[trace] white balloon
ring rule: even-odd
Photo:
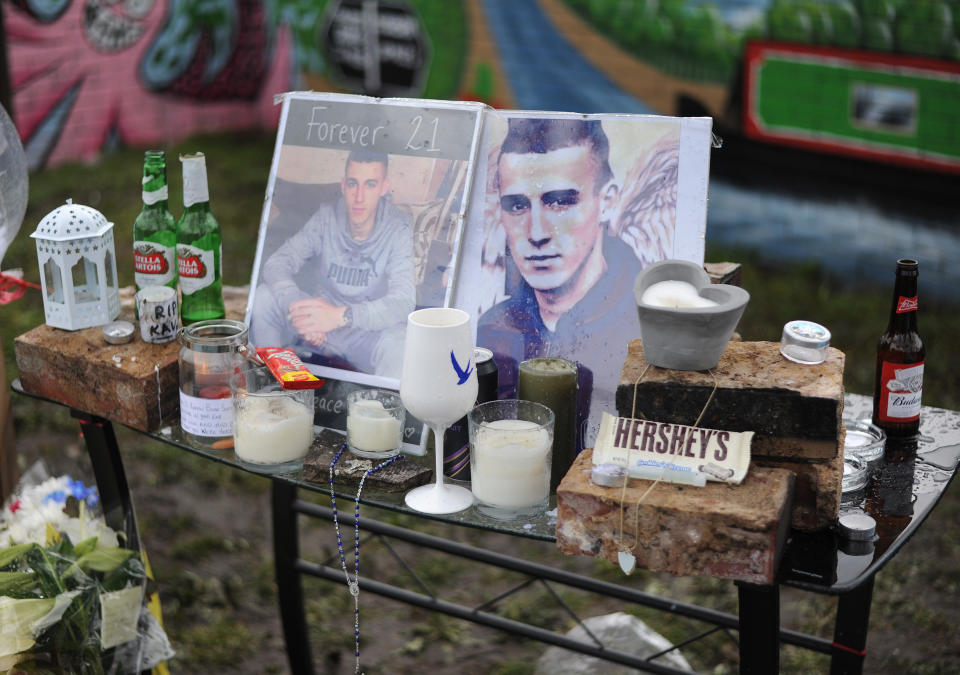
[[[27,206],[28,194],[28,171],[26,157],[17,130],[4,108],[0,105],[0,269],[2,269],[2,260],[9,246],[20,229]]]

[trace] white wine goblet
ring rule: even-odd
[[[406,494],[405,501],[410,508],[423,513],[442,514],[458,512],[472,505],[473,495],[469,489],[443,482],[443,440],[446,429],[474,407],[479,389],[473,359],[474,348],[469,315],[461,310],[450,308],[428,308],[412,312],[408,317],[400,389],[401,400],[408,412],[424,422],[434,432],[435,482],[416,488]]]

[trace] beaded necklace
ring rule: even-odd
[[[360,512],[360,498],[364,483],[367,477],[403,457],[399,454],[365,471],[359,482],[358,488],[355,499],[354,520],[354,573],[352,581],[347,568],[346,561],[338,518],[338,514],[334,489],[334,468],[341,456],[347,448],[347,444],[343,443],[331,463],[329,471],[329,488],[339,556],[349,592],[353,596],[355,609],[354,614],[355,656],[355,673],[360,673],[360,640],[359,617],[359,586],[360,540],[359,530]]]

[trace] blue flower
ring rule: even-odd
[[[64,503],[66,499],[66,493],[62,490],[57,490],[48,494],[44,499],[45,503],[52,501],[56,503]]]

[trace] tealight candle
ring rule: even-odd
[[[348,414],[346,424],[348,447],[353,454],[366,458],[385,458],[398,454],[401,447],[405,410],[398,394],[394,392],[381,390],[359,390],[348,394]]]
[[[702,297],[696,287],[688,282],[677,280],[665,280],[651,285],[642,293],[641,302],[651,306],[673,308],[697,308],[717,306],[715,301]]]
[[[471,488],[481,512],[499,519],[522,519],[541,515],[548,505],[550,489],[550,467],[552,451],[553,414],[546,406],[528,401],[500,400],[479,405],[468,415],[471,445]]]

